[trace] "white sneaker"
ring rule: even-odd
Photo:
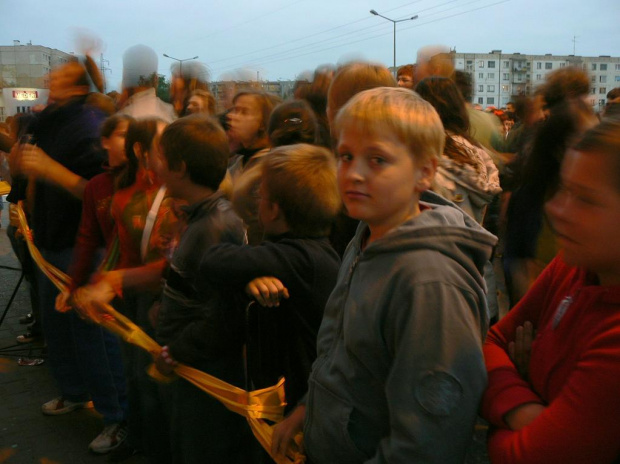
[[[123,423],[118,423],[114,424],[111,424],[105,427],[101,433],[90,443],[89,450],[97,454],[105,454],[115,449],[122,444],[126,438],[128,433],[127,426]]]
[[[75,410],[85,408],[92,408],[93,406],[92,401],[80,402],[74,402],[67,400],[60,396],[49,401],[42,405],[42,410],[43,414],[48,415],[61,415],[66,414]]]

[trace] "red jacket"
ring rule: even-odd
[[[482,414],[496,428],[489,437],[489,454],[492,461],[503,464],[516,463],[606,463],[615,461],[620,455],[620,286],[604,287],[595,284],[596,277],[582,270],[568,266],[560,257],[556,257],[545,270],[528,293],[509,314],[490,330],[484,347],[485,361],[489,377],[488,388],[483,397]],[[516,327],[531,320],[536,331],[529,368],[530,383],[521,378],[507,354],[508,342],[513,341]],[[504,415],[517,406],[529,402],[543,403],[548,408],[530,424],[519,431],[510,431],[503,420]]]

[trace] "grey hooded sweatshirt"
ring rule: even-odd
[[[427,191],[423,197],[421,214],[403,224],[361,250],[362,239],[369,229],[362,222],[345,253],[336,286],[328,301],[318,336],[318,354],[309,381],[304,436],[306,453],[313,464],[384,463],[462,463],[471,438],[479,402],[486,385],[486,374],[481,347],[488,325],[483,268],[497,239],[478,225],[471,217],[440,196]]]

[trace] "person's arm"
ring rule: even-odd
[[[215,284],[221,284],[243,290],[248,283],[257,277],[272,276],[282,281],[291,292],[295,287],[295,283],[313,278],[308,273],[313,267],[310,255],[300,244],[291,241],[285,244],[281,242],[277,243],[266,242],[258,246],[237,245],[227,243],[214,246],[208,249],[201,257],[199,269],[200,278]]]
[[[88,183],[86,187],[82,205],[82,213],[74,250],[73,255],[72,263],[69,269],[69,274],[72,279],[72,289],[76,288],[84,284],[88,281],[89,273],[93,270],[93,266],[96,256],[98,250],[106,246],[103,234],[97,218],[97,214],[94,187],[92,183]]]
[[[521,376],[518,368],[510,357],[509,351],[510,343],[514,341],[517,328],[530,321],[537,330],[542,311],[548,299],[553,276],[558,262],[556,258],[542,273],[530,290],[514,308],[496,324],[491,329],[488,334],[483,348],[489,380],[488,386],[483,397],[481,408],[481,415],[492,424],[498,427],[509,428],[505,420],[508,413],[518,407],[527,404],[544,404],[543,400],[531,388],[527,380]]]
[[[486,323],[483,317],[481,295],[460,288],[450,283],[434,282],[411,284],[404,282],[391,292],[394,297],[385,318],[385,325],[382,330],[383,339],[392,357],[392,364],[385,385],[390,431],[380,442],[376,453],[367,463],[417,462],[462,463],[473,432],[478,404],[486,383],[481,346],[481,330]]]
[[[66,190],[78,199],[82,199],[87,182],[87,180],[67,168],[53,159],[39,147],[25,143],[22,148],[17,164],[17,173],[25,175],[40,181],[48,182]]]
[[[620,428],[620,399],[618,393],[620,386],[620,333],[618,329],[611,328],[608,332],[594,337],[587,350],[580,358],[575,369],[558,396],[527,425],[517,431],[498,428],[491,436],[488,444],[491,461],[509,464],[515,463],[582,463],[586,462],[607,463],[615,462],[620,453],[620,445],[617,439]]]

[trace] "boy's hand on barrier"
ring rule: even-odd
[[[519,373],[525,380],[529,380],[529,366],[532,343],[535,335],[533,325],[531,322],[527,321],[523,325],[517,327],[515,335],[515,341],[509,343],[508,349],[509,355]]]
[[[247,284],[245,290],[248,295],[256,299],[259,304],[266,307],[278,307],[282,298],[289,299],[289,294],[288,289],[283,285],[281,281],[274,277],[257,277]]]
[[[306,406],[304,405],[299,405],[281,422],[277,424],[273,427],[272,446],[272,454],[285,456],[288,449],[289,449],[303,453],[303,443],[297,444],[294,438],[302,431],[304,422]]]
[[[159,354],[156,358],[154,362],[157,369],[161,374],[168,376],[172,375],[174,373],[174,369],[179,363],[173,359],[169,352],[168,346],[164,346]]]

